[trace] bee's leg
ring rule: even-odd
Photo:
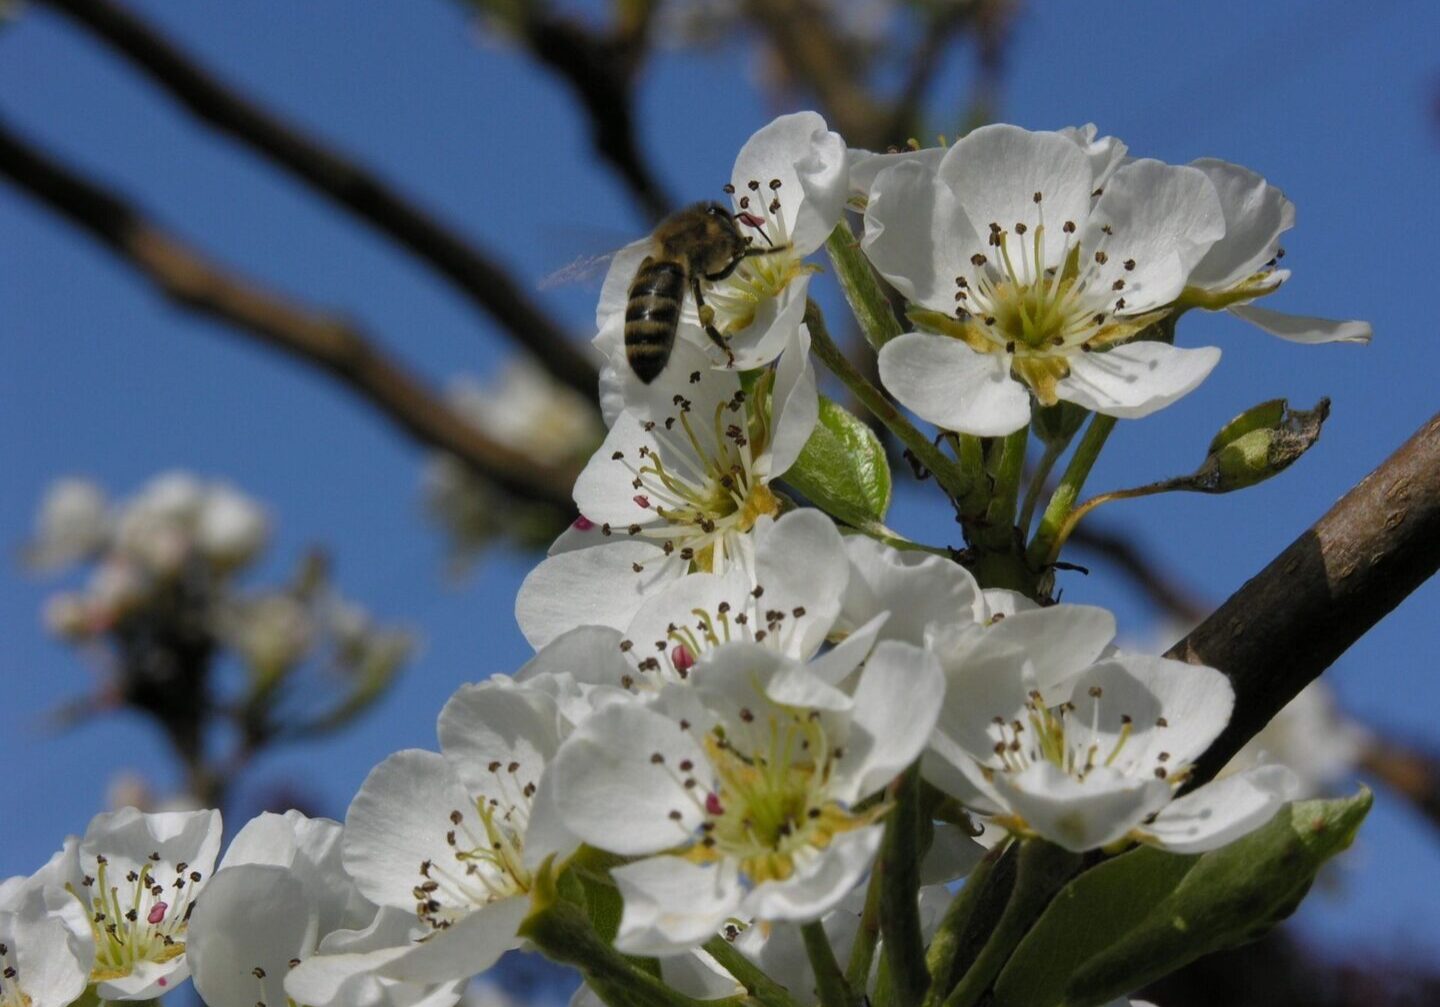
[[[719,272],[705,275],[706,281],[715,282],[728,278],[743,260],[750,257],[767,255],[791,249],[791,245],[787,244],[781,246],[769,247],[750,247],[739,253]]]
[[[696,304],[699,319],[708,337],[721,349],[725,352],[728,366],[734,366],[735,358],[724,337],[714,325],[714,309],[704,303],[699,276],[692,275],[690,280],[692,295]]]

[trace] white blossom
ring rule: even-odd
[[[84,916],[77,903],[60,892],[47,892],[37,880],[20,876],[0,882],[0,1007],[64,1007],[80,998],[88,985],[94,950]],[[56,905],[57,893],[63,901]]]
[[[882,382],[902,403],[937,426],[985,436],[1008,434],[1029,422],[1032,397],[1045,406],[1062,399],[1108,415],[1140,418],[1196,388],[1220,358],[1216,348],[1188,349],[1136,338],[1163,316],[1184,288],[1189,272],[1224,233],[1224,217],[1213,186],[1201,170],[1142,160],[1122,164],[1099,186],[1089,149],[1068,136],[999,125],[978,129],[951,146],[934,170],[913,160],[883,170],[871,187],[863,246],[871,262],[921,312],[915,316],[924,330],[888,341],[879,357]]]
[[[709,369],[697,348],[678,344],[672,359],[680,362],[650,385],[631,382],[625,407],[576,483],[574,494],[583,519],[557,541],[550,554],[524,581],[517,600],[517,619],[527,639],[538,648],[577,624],[624,626],[645,598],[693,570],[722,573],[737,563],[743,570],[754,561],[750,534],[761,517],[778,515],[782,504],[770,485],[794,463],[818,419],[818,401],[806,328],[795,330],[776,370],[768,409],[742,391],[738,374]]]
[[[27,558],[32,565],[41,570],[57,569],[88,558],[102,549],[109,537],[109,519],[104,491],[92,481],[78,478],[66,478],[55,481],[48,489],[36,516],[33,536],[27,551]]]
[[[1248,168],[1208,157],[1192,163],[1209,177],[1219,197],[1226,224],[1226,235],[1213,245],[1191,273],[1180,303],[1214,310],[1223,309],[1280,338],[1303,343],[1345,342],[1368,343],[1373,333],[1370,324],[1362,321],[1341,321],[1282,313],[1253,305],[1253,301],[1272,294],[1290,277],[1290,271],[1278,267],[1285,250],[1280,246],[1281,235],[1295,225],[1295,207],[1282,191]]]
[[[616,702],[601,707],[563,744],[554,764],[557,803],[566,825],[585,843],[639,860],[611,871],[625,901],[616,947],[635,954],[670,954],[700,945],[732,917],[766,922],[815,920],[835,906],[866,874],[880,842],[884,804],[856,809],[856,803],[885,785],[919,755],[938,707],[942,679],[932,657],[901,642],[883,641],[873,649],[851,696],[807,671],[804,664],[759,644],[735,640],[701,655],[685,685],[665,685],[650,702]]]

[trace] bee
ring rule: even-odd
[[[789,246],[753,247],[752,239],[741,234],[737,221],[755,227],[764,222],[744,212],[737,215],[718,202],[702,202],[678,211],[661,221],[652,234],[652,252],[641,263],[629,287],[624,329],[624,342],[628,363],[638,378],[648,384],[663,371],[671,355],[687,285],[707,336],[725,352],[731,365],[735,358],[714,322],[714,310],[705,304],[701,284],[726,279],[746,258],[778,252]]]

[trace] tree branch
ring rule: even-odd
[[[93,33],[153,79],[196,116],[267,157],[430,264],[526,349],[558,380],[593,398],[598,372],[582,348],[570,340],[562,328],[527,297],[518,283],[472,243],[405,199],[368,170],[339,155],[226,86],[148,24],[112,0],[39,0]]]
[[[343,319],[314,310],[223,271],[195,249],[151,223],[124,200],[26,145],[0,121],[0,172],[24,190],[89,233],[181,307],[224,322],[337,377],[421,443],[456,455],[486,478],[523,497],[540,500],[570,509],[574,473],[541,467],[528,457],[490,440]]]
[[[1438,414],[1346,495],[1332,509],[1166,655],[1218,668],[1229,676],[1236,692],[1235,712],[1226,730],[1196,765],[1195,783],[1207,781],[1302,688],[1328,668],[1337,658],[1440,567],[1440,418]]]

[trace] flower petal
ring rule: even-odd
[[[743,912],[759,921],[781,921],[808,922],[818,919],[840,902],[867,875],[885,831],[882,825],[871,825],[841,833],[825,848],[806,847],[794,855],[794,872],[785,881],[769,881],[759,884],[746,895],[743,904]]]
[[[790,239],[797,255],[805,256],[819,248],[839,221],[848,193],[849,176],[847,150],[841,135],[830,130],[821,115],[807,111],[778,117],[755,133],[738,152],[731,179],[738,199],[749,193],[748,185],[752,180],[760,183],[759,196],[749,210],[754,213],[772,198],[779,198]],[[775,190],[769,187],[776,178],[782,183]]]
[[[727,919],[735,915],[744,892],[733,864],[725,861],[712,865],[697,865],[677,856],[661,855],[613,869],[611,875],[623,897],[624,909],[614,944],[623,953],[645,955],[669,955],[695,948],[714,936]]]
[[[808,328],[802,324],[786,342],[776,370],[772,411],[773,434],[769,449],[770,459],[769,478],[778,478],[794,464],[818,422],[819,406],[815,372],[810,357],[811,338]]]
[[[1251,170],[1219,159],[1203,158],[1192,162],[1192,166],[1204,172],[1216,190],[1225,221],[1225,235],[1211,247],[1191,273],[1189,285],[1212,291],[1226,290],[1250,278],[1277,255],[1281,234],[1295,225],[1295,207],[1282,191]]]
[[[1330,342],[1369,343],[1374,335],[1369,322],[1335,320],[1277,312],[1250,304],[1236,304],[1227,309],[1234,315],[1280,338],[1299,343],[1326,343]]]
[[[861,674],[855,692],[851,734],[846,744],[846,757],[837,770],[834,785],[842,800],[855,801],[881,788],[914,761],[925,748],[941,708],[946,681],[935,655],[918,647],[892,640],[878,642]]]
[[[1030,395],[1023,385],[1010,377],[1007,356],[978,353],[957,339],[922,333],[906,333],[885,344],[879,355],[879,370],[883,385],[904,405],[923,419],[945,429],[983,436],[1003,436],[1025,427],[1030,417]]]
[[[950,188],[939,182],[932,168],[918,161],[899,163],[881,172],[872,186],[865,214],[865,231],[861,249],[872,264],[909,302],[949,314],[954,310],[955,277],[971,273],[970,255],[984,247]]]
[[[1170,803],[1141,831],[1156,845],[1173,852],[1184,854],[1199,853],[1219,848],[1266,824],[1283,804],[1297,796],[1298,781],[1293,772],[1284,766],[1273,764],[1260,767],[1210,783]]]
[[[933,622],[970,621],[977,617],[981,593],[973,577],[961,565],[934,554],[899,550],[861,534],[845,536],[844,545],[850,568],[842,612],[836,629],[848,630],[863,624],[882,612],[889,612],[883,636],[917,645],[924,644],[926,627]]]
[[[660,548],[646,541],[607,538],[592,547],[560,553],[543,560],[523,581],[516,602],[516,617],[521,630],[532,646],[540,648],[578,625],[586,624],[625,628],[647,596],[684,575],[688,565],[677,556],[666,557]]]
[[[1129,777],[1098,766],[1081,782],[1047,761],[1040,761],[1017,773],[997,773],[994,779],[995,789],[1034,832],[1073,852],[1088,852],[1121,839],[1170,798],[1170,785],[1160,780]]]
[[[1108,351],[1073,355],[1069,359],[1072,373],[1057,384],[1058,397],[1096,412],[1120,418],[1141,418],[1159,410],[1189,393],[1205,379],[1221,358],[1220,349],[1213,347],[1183,349],[1157,342],[1139,341],[1114,347]]]

